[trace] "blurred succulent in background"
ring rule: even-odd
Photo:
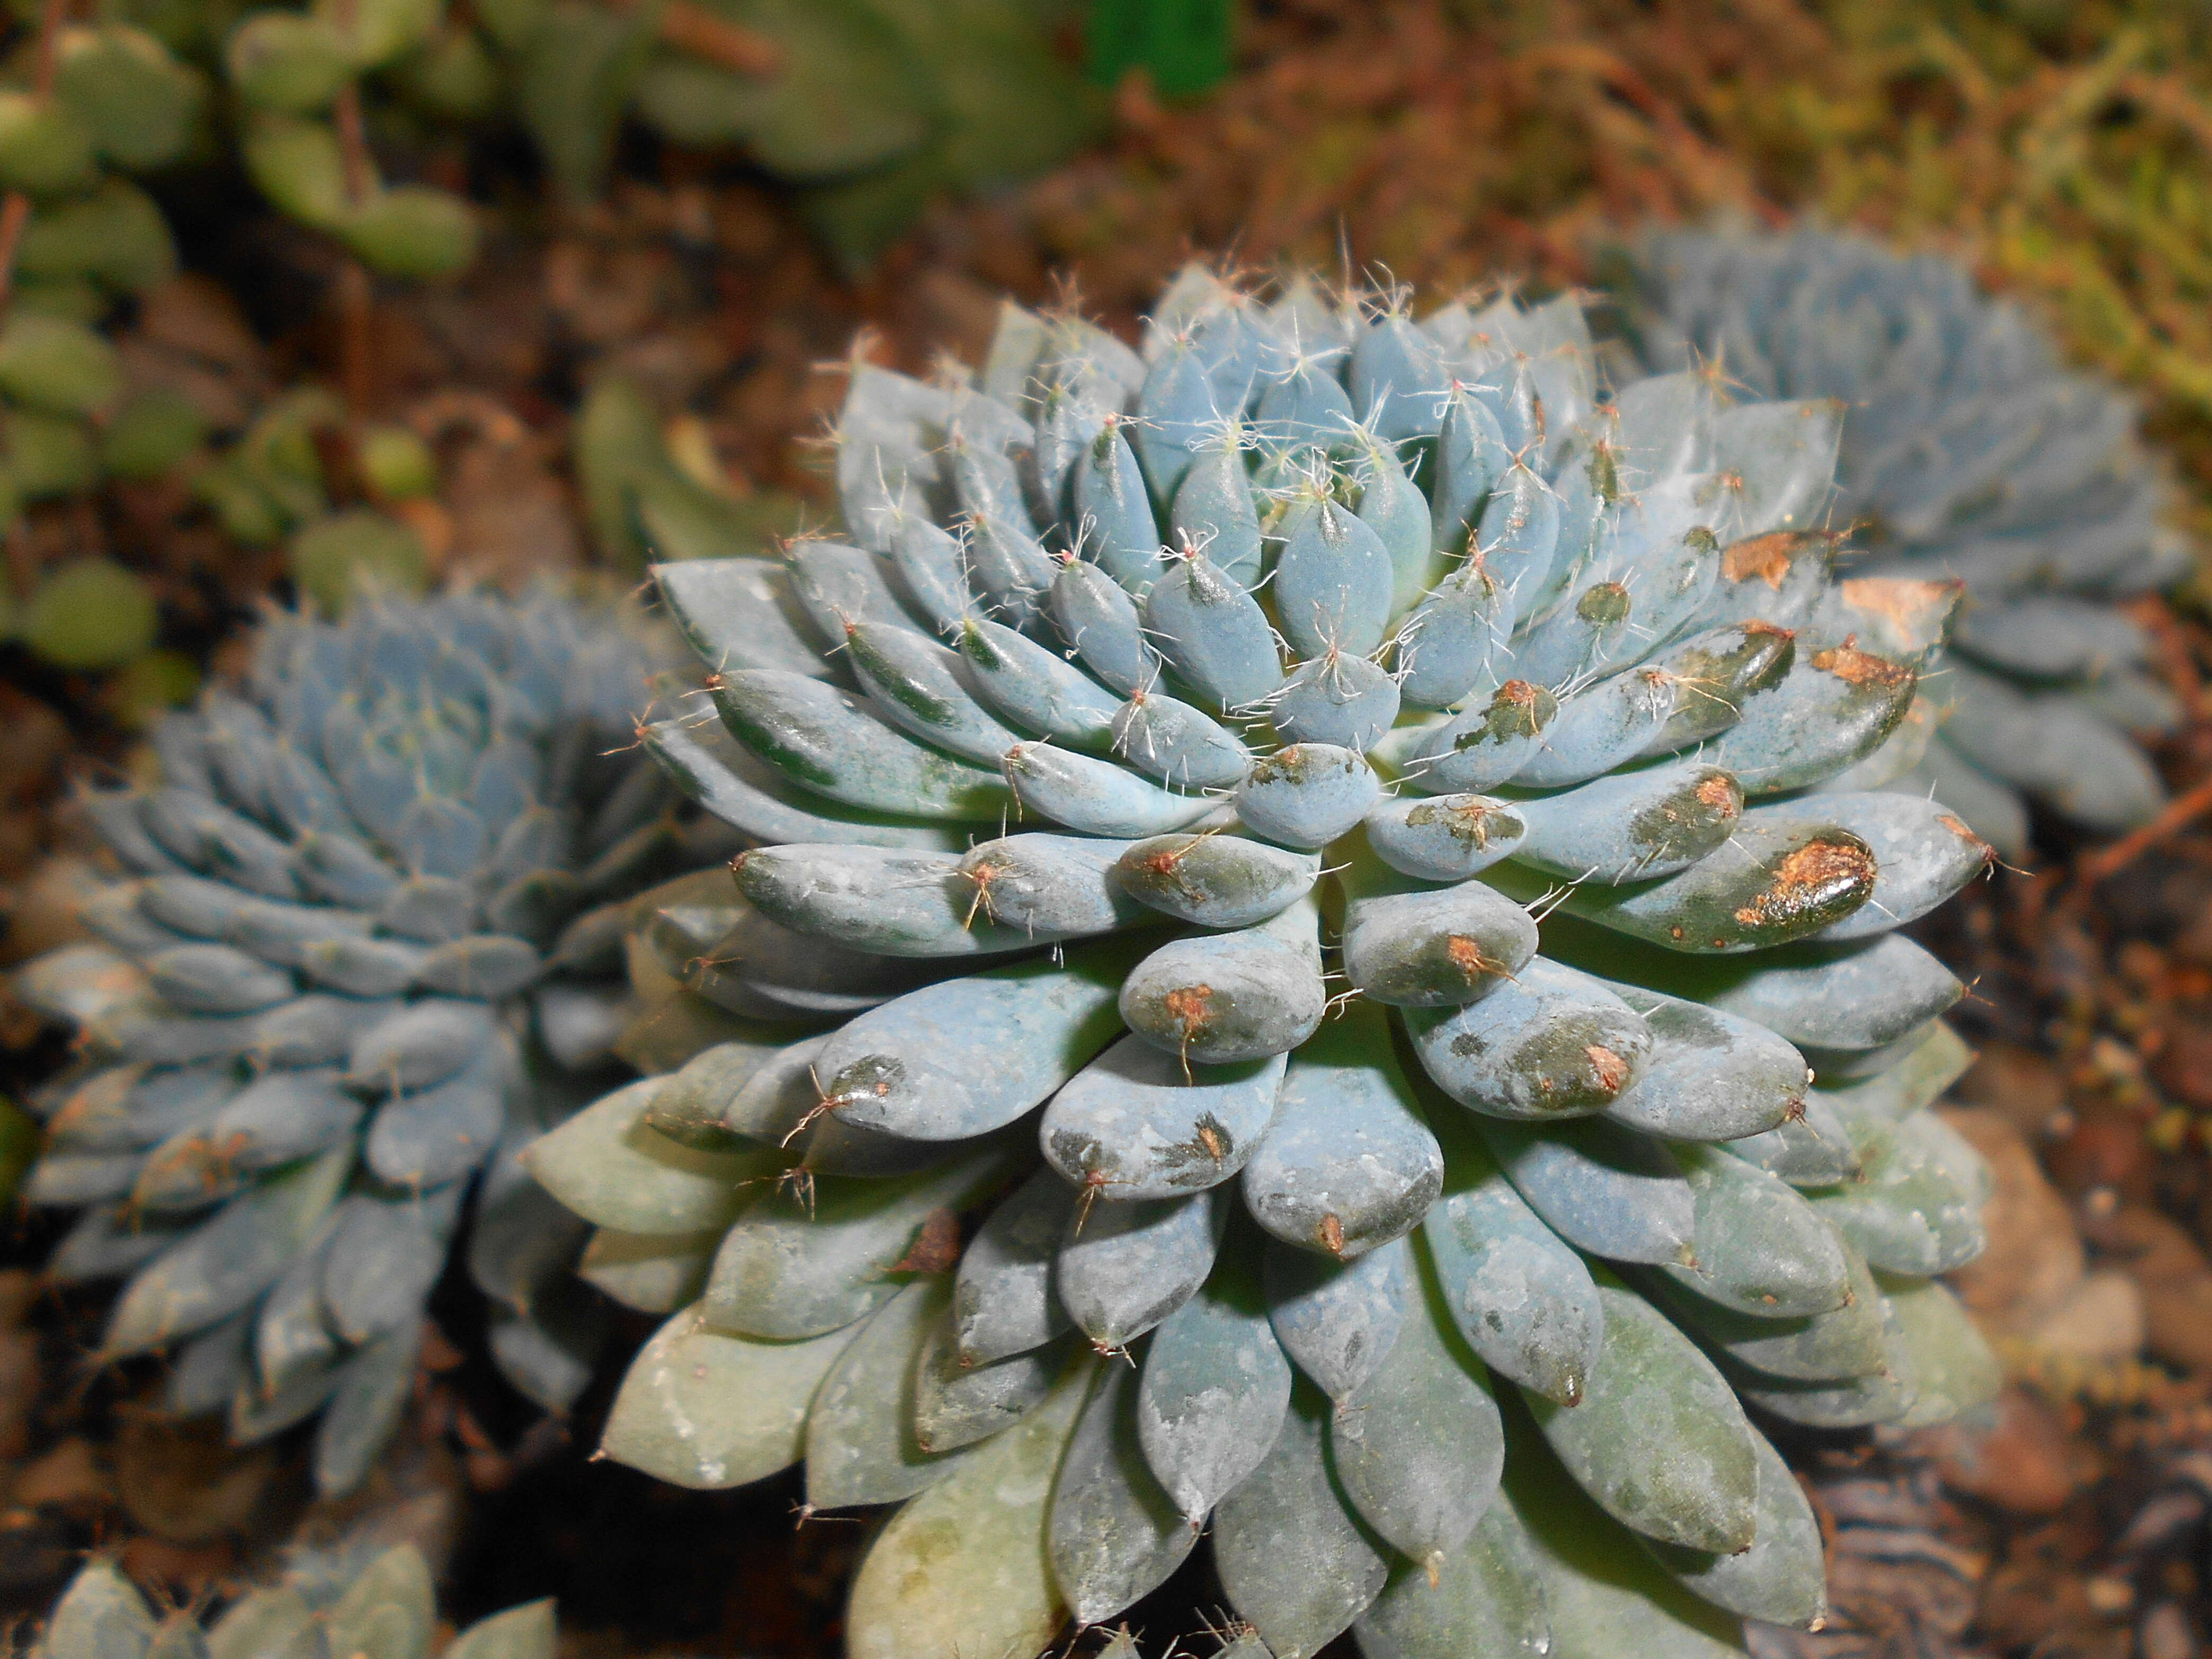
[[[197,1607],[156,1614],[129,1580],[109,1561],[95,1559],[76,1575],[56,1606],[32,1651],[41,1659],[146,1659],[159,1654],[203,1654],[210,1659],[266,1659],[279,1654],[303,1658],[373,1652],[381,1659],[429,1659],[437,1636],[437,1608],[429,1571],[416,1549],[400,1544],[372,1560],[324,1607],[305,1592],[331,1588],[292,1579],[243,1595],[204,1629]],[[471,1625],[442,1650],[452,1659],[551,1659],[556,1634],[553,1602],[540,1601],[507,1609]]]
[[[504,0],[481,13],[514,58],[516,106],[558,185],[574,196],[595,195],[602,184],[623,119],[633,116],[671,144],[708,151],[733,145],[770,177],[795,188],[801,215],[848,271],[864,270],[936,194],[1024,178],[1056,165],[1096,128],[1099,100],[1054,48],[1051,24],[1066,8],[1033,0],[668,0],[620,9],[586,0]]]
[[[1927,1106],[1967,1058],[1940,1018],[1963,988],[1895,931],[1986,869],[1990,848],[1943,807],[1881,787],[1917,757],[1917,679],[1948,627],[1955,590],[1906,579],[1836,586],[1822,535],[1841,410],[1832,401],[1731,404],[1717,375],[1680,372],[1605,387],[1577,303],[1449,305],[1416,322],[1395,295],[1342,302],[1295,278],[1268,304],[1194,267],[1163,296],[1139,352],[1078,319],[1006,308],[985,365],[927,383],[856,362],[835,441],[847,541],[657,567],[659,590],[709,671],[703,708],[649,725],[647,746],[750,851],[639,900],[629,954],[647,1072],[528,1148],[526,1167],[596,1229],[580,1271],[620,1302],[671,1317],[631,1366],[605,1430],[606,1455],[687,1486],[736,1486],[805,1459],[812,1506],[901,1502],[860,1567],[847,1625],[855,1656],[1034,1651],[1067,1613],[1095,1624],[1160,1584],[1208,1529],[1227,1598],[1278,1659],[1311,1654],[1350,1626],[1369,1655],[1695,1656],[1735,1650],[1738,1616],[1808,1625],[1824,1606],[1820,1529],[1747,1407],[1819,1426],[1942,1421],[1994,1390],[1991,1355],[1936,1276],[1978,1252],[1987,1172]]]
[[[664,650],[659,629],[609,604],[449,593],[422,600],[363,598],[340,624],[274,612],[262,623],[247,682],[163,720],[151,733],[161,779],[143,788],[87,791],[82,807],[131,878],[107,887],[82,915],[97,940],[39,957],[19,977],[25,1000],[77,1029],[82,1058],[33,1103],[47,1119],[47,1149],[25,1185],[29,1202],[84,1210],[48,1265],[64,1282],[129,1276],[105,1336],[103,1358],[172,1350],[169,1401],[181,1413],[228,1410],[239,1440],[260,1439],[319,1413],[313,1470],[326,1492],[358,1482],[405,1402],[425,1307],[477,1177],[468,1271],[492,1303],[491,1352],[511,1382],[546,1408],[563,1407],[586,1380],[596,1328],[567,1270],[578,1230],[520,1173],[514,1151],[569,1110],[620,1033],[623,900],[707,855],[676,826],[661,775],[630,744],[629,711],[642,705]]]
[[[2027,847],[2026,797],[2094,832],[2116,834],[2148,820],[2165,800],[2158,775],[2127,734],[2171,731],[2180,711],[2150,668],[2150,638],[2115,602],[2156,592],[2190,574],[2191,552],[2168,520],[2174,507],[2169,474],[2137,441],[2135,401],[2100,379],[2065,369],[2044,331],[2014,304],[1986,297],[1959,266],[1941,256],[1899,256],[1867,239],[1808,227],[1788,235],[1674,230],[1652,234],[1634,254],[1641,350],[1655,368],[1698,361],[1762,396],[1836,398],[1847,406],[1831,522],[1850,530],[1862,549],[1844,562],[1848,575],[1910,574],[1963,580],[1966,592],[1945,672],[1929,684],[1945,712],[1913,776],[2009,854]]]

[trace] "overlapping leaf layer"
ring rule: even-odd
[[[2151,669],[2149,637],[2115,602],[2172,585],[2191,568],[2187,544],[2169,524],[2171,479],[2136,441],[2135,402],[2101,380],[2065,369],[2044,332],[2014,305],[1985,297],[1958,265],[1936,255],[1900,257],[1865,239],[1807,228],[1786,236],[1674,231],[1653,236],[1638,252],[1644,354],[1652,364],[1673,368],[1694,359],[1766,398],[1832,397],[1847,404],[1832,523],[1856,526],[1867,546],[1847,563],[1847,577],[1907,574],[1957,580],[1967,587],[1946,673],[1932,684],[1942,721],[1909,781],[1951,805],[2008,854],[2027,845],[2024,795],[2098,833],[2118,833],[2149,819],[2165,799],[2157,774],[2126,733],[2171,731],[2180,712]]]
[[[1138,352],[1084,323],[1007,309],[983,370],[927,384],[858,365],[837,434],[847,541],[659,568],[659,590],[711,672],[698,706],[649,727],[647,745],[750,849],[640,902],[632,978],[670,1032],[658,1074],[611,1094],[528,1150],[531,1171],[596,1228],[582,1272],[617,1299],[670,1317],[629,1370],[605,1434],[609,1455],[684,1486],[734,1486],[804,1459],[814,1505],[905,1503],[860,1570],[849,1626],[855,1656],[1033,1652],[1065,1616],[1104,1620],[1162,1582],[1208,1530],[1226,1595],[1277,1659],[1310,1654],[1349,1626],[1370,1655],[1691,1655],[1733,1650],[1739,1617],[1810,1623],[1824,1606],[1818,1528],[1751,1414],[1824,1425],[1939,1421],[1993,1387],[1990,1357],[1936,1276],[1979,1250],[1985,1172],[1927,1107],[1965,1060],[1940,1018],[1962,988],[1897,928],[1984,870],[1990,849],[1944,807],[1881,787],[1918,756],[1917,678],[1942,642],[1954,590],[1913,581],[1832,585],[1826,523],[1841,409],[1834,403],[1730,403],[1719,377],[1688,372],[1607,385],[1577,305],[1341,306],[1297,281],[1266,302],[1193,270],[1172,287]]]
[[[233,1602],[214,1623],[203,1629],[197,1607],[155,1614],[132,1583],[106,1559],[94,1559],[72,1579],[30,1652],[40,1659],[329,1659],[329,1656],[371,1653],[381,1659],[429,1659],[437,1635],[437,1610],[429,1570],[411,1544],[384,1550],[336,1587],[295,1571],[275,1585],[251,1591]],[[443,1650],[455,1659],[551,1659],[556,1634],[553,1603],[542,1601],[511,1607],[469,1626]]]
[[[458,593],[424,600],[362,601],[342,625],[276,612],[264,620],[246,684],[165,719],[153,734],[159,782],[85,793],[84,814],[133,878],[106,887],[83,910],[96,942],[62,948],[25,969],[18,989],[36,1007],[78,1028],[83,1057],[35,1102],[47,1119],[47,1146],[26,1186],[32,1203],[84,1209],[49,1264],[64,1281],[129,1276],[102,1344],[104,1358],[173,1350],[170,1402],[181,1412],[228,1411],[238,1438],[259,1439],[320,1412],[314,1471],[325,1490],[346,1490],[362,1476],[406,1401],[427,1297],[441,1273],[471,1183],[482,1172],[469,1268],[493,1304],[492,1351],[517,1386],[550,1408],[565,1406],[588,1378],[595,1306],[568,1275],[579,1225],[520,1172],[517,1150],[591,1094],[629,1006],[619,976],[625,898],[708,855],[674,824],[675,795],[628,738],[666,648],[657,626],[548,593],[523,603]]]

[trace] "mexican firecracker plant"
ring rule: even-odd
[[[1251,1651],[1304,1656],[1350,1627],[1368,1655],[1692,1656],[1736,1650],[1742,1618],[1809,1625],[1824,1609],[1820,1531],[1756,1419],[1829,1426],[1939,1422],[1992,1392],[1991,1356],[1936,1278],[1979,1251],[1985,1170],[1929,1106],[1966,1057],[1941,1018],[1961,985],[1898,930],[1986,869],[1990,849],[1946,807],[1882,786],[1911,765],[1919,679],[1944,645],[1956,583],[1830,580],[1838,403],[1737,401],[1709,374],[1611,379],[1574,301],[1443,307],[1417,321],[1389,295],[1344,303],[1297,279],[1266,301],[1193,269],[1164,294],[1139,351],[1083,321],[1007,308],[983,368],[927,383],[858,363],[836,435],[845,539],[659,568],[659,589],[708,672],[645,738],[683,789],[750,843],[736,861],[649,895],[629,945],[633,986],[670,1031],[656,1074],[613,1092],[527,1150],[528,1170],[595,1228],[581,1270],[615,1298],[668,1319],[629,1369],[605,1435],[609,1455],[687,1486],[734,1486],[803,1461],[814,1507],[900,1504],[860,1567],[848,1627],[856,1656],[1032,1653],[1064,1620],[1105,1620],[1164,1581],[1206,1534]]]

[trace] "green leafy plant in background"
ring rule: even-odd
[[[431,1576],[419,1552],[402,1544],[374,1559],[349,1582],[335,1588],[295,1576],[242,1595],[204,1628],[197,1607],[156,1614],[130,1581],[111,1562],[96,1559],[79,1571],[57,1604],[30,1651],[40,1659],[157,1659],[157,1656],[204,1656],[206,1659],[320,1659],[370,1652],[382,1659],[429,1659],[437,1633],[437,1613]],[[553,1659],[556,1632],[553,1602],[542,1601],[507,1609],[471,1625],[442,1650],[453,1659]]]
[[[1351,1628],[1368,1655],[1682,1659],[1741,1650],[1741,1618],[1811,1625],[1825,1607],[1820,1528],[1747,1411],[1819,1426],[1941,1422],[1994,1393],[1993,1357],[1936,1276],[1979,1252],[1987,1170],[1928,1107],[1969,1057],[1941,1019],[1964,988],[1897,929],[1987,869],[1990,849],[1941,805],[1884,787],[1912,765],[1914,702],[1957,595],[1911,581],[1832,582],[1824,521],[1843,412],[1833,402],[1734,402],[1719,375],[1685,372],[1606,382],[1577,302],[1449,304],[1416,321],[1395,294],[1340,302],[1301,277],[1266,301],[1191,268],[1161,298],[1139,351],[1078,319],[1005,308],[985,365],[926,383],[857,362],[835,439],[846,541],[658,566],[659,592],[710,673],[701,702],[645,727],[645,745],[751,849],[638,900],[629,958],[647,1078],[605,1097],[525,1152],[528,1170],[595,1229],[580,1271],[614,1298],[668,1320],[630,1367],[606,1426],[605,1455],[689,1487],[738,1486],[803,1460],[813,1507],[899,1504],[858,1570],[847,1638],[861,1659],[1036,1650],[1066,1616],[1097,1624],[1158,1586],[1206,1533],[1247,1653],[1302,1659]]]
[[[70,22],[58,4],[48,4],[27,24],[0,74],[0,522],[13,539],[23,509],[35,503],[82,497],[104,478],[138,480],[163,475],[201,441],[204,423],[189,404],[168,392],[131,392],[114,349],[100,328],[124,302],[173,276],[178,255],[159,208],[126,173],[159,170],[182,160],[194,145],[205,101],[203,78],[148,33],[123,21]],[[46,661],[70,671],[111,671],[142,659],[154,644],[159,622],[154,597],[142,580],[90,545],[44,572],[12,562],[10,586],[0,597],[0,625]]]
[[[1047,26],[1054,10],[1032,0],[653,0],[618,10],[591,0],[515,0],[502,8],[501,39],[515,57],[517,107],[560,188],[582,198],[600,189],[622,121],[633,116],[673,145],[707,150],[733,146],[774,179],[794,188],[802,216],[848,271],[863,270],[935,195],[1022,179],[1057,164],[1096,128],[1097,99],[1054,50]]]
[[[197,487],[231,532],[250,546],[289,538],[292,573],[301,592],[331,614],[362,578],[394,591],[420,591],[428,580],[428,555],[413,529],[380,507],[435,488],[435,462],[405,428],[362,423],[374,399],[373,278],[450,277],[474,262],[480,234],[476,208],[459,194],[423,183],[386,183],[369,141],[368,77],[382,76],[442,116],[489,114],[497,76],[474,29],[449,21],[441,0],[319,0],[307,9],[275,9],[248,11],[229,33],[222,51],[242,162],[258,186],[289,218],[334,238],[346,252],[336,283],[343,407],[313,388],[295,389],[264,414]],[[333,512],[331,457],[344,456],[367,501]]]
[[[1923,723],[1927,746],[1913,775],[2011,856],[2027,847],[2024,794],[2093,831],[2114,835],[2149,821],[2166,801],[2158,775],[2127,734],[2170,732],[2182,712],[2151,669],[2151,639],[2115,602],[2175,586],[2192,571],[2171,476],[2138,441],[2136,402],[2100,380],[2064,368],[2039,327],[2014,305],[1989,300],[1958,265],[1936,254],[1905,258],[1866,240],[1807,228],[1788,236],[1686,231],[1653,234],[1637,250],[1630,278],[1642,296],[1641,346],[1654,368],[1705,360],[1765,396],[1833,398],[1848,405],[1833,520],[1859,539],[1854,574],[1922,576],[1965,584],[1952,663],[1929,686],[1941,719]]]
[[[300,595],[327,617],[336,617],[364,580],[384,592],[419,592],[431,579],[429,555],[414,528],[391,509],[434,493],[438,481],[436,459],[425,441],[404,424],[358,422],[334,392],[312,385],[285,392],[258,413],[242,434],[192,472],[192,489],[231,537],[247,547],[287,545],[291,575]],[[333,486],[342,482],[350,497],[341,506]],[[329,476],[334,464],[345,469],[343,481]]]
[[[446,276],[466,268],[475,258],[479,233],[474,210],[459,195],[426,184],[386,182],[369,143],[363,80],[378,73],[395,74],[447,40],[441,0],[323,0],[307,10],[256,9],[241,17],[223,45],[223,67],[236,106],[237,143],[246,171],[271,202],[289,218],[335,238],[367,271],[393,277]],[[360,291],[367,281],[357,267],[349,267],[345,286]]]
[[[1187,96],[1207,91],[1226,78],[1231,70],[1235,9],[1231,0],[1092,0],[1086,31],[1087,66],[1093,81],[1111,87],[1133,70],[1143,70],[1158,92],[1169,96]]]
[[[678,824],[663,778],[627,741],[666,647],[659,630],[615,606],[541,593],[520,601],[453,593],[356,601],[341,624],[276,611],[261,625],[250,676],[153,728],[159,781],[82,795],[84,812],[129,874],[82,906],[95,939],[38,957],[18,977],[27,1002],[78,1031],[82,1058],[30,1103],[46,1121],[46,1148],[23,1187],[28,1202],[83,1212],[47,1265],[61,1282],[127,1279],[103,1340],[103,1358],[171,1351],[167,1401],[179,1413],[227,1412],[236,1439],[258,1441],[316,1416],[313,1476],[325,1493],[357,1486],[404,1407],[428,1296],[474,1194],[468,1272],[491,1301],[490,1347],[509,1380],[546,1409],[564,1409],[588,1379],[597,1311],[566,1275],[581,1230],[520,1174],[517,1151],[589,1093],[627,1018],[618,974],[628,896],[715,852]]]
[[[708,458],[689,458],[670,440],[668,426],[639,384],[626,376],[610,374],[595,380],[580,406],[573,441],[574,463],[589,523],[601,553],[620,569],[642,574],[649,559],[674,560],[720,556],[732,544],[752,545],[799,531],[805,507],[799,498],[781,491],[763,491],[742,497],[732,495]]]

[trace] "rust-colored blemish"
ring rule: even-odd
[[[1208,1158],[1217,1164],[1224,1160],[1227,1152],[1227,1145],[1219,1130],[1210,1123],[1201,1123],[1196,1130],[1194,1139]]]
[[[1316,1234],[1321,1245],[1332,1255],[1340,1255],[1344,1244],[1344,1229],[1340,1220],[1334,1213],[1325,1213],[1317,1225]]]
[[[1815,654],[1812,660],[1814,668],[1832,673],[1853,686],[1892,686],[1910,681],[1913,677],[1913,670],[1856,647],[1855,635],[1842,644]]]
[[[1940,580],[1884,577],[1844,579],[1838,586],[1844,602],[1860,610],[1885,617],[1909,639],[1917,634],[1929,613],[1948,610],[1965,586],[1958,579]]]
[[[1502,684],[1493,697],[1493,702],[1501,702],[1517,707],[1528,707],[1534,704],[1539,695],[1537,688],[1528,682],[1516,678]]]
[[[1773,590],[1778,590],[1805,538],[1800,532],[1777,532],[1737,542],[1723,551],[1721,557],[1722,574],[1729,580],[1740,582],[1754,578],[1763,580]]]
[[[1875,862],[1863,844],[1815,838],[1784,856],[1765,889],[1753,902],[1735,910],[1734,918],[1743,926],[1754,927],[1787,921],[1820,902],[1832,889],[1873,881],[1876,872]]]
[[[1777,636],[1787,639],[1794,638],[1796,630],[1757,619],[1750,619],[1739,625],[1747,635],[1760,635]]]
[[[960,1228],[957,1215],[951,1209],[941,1207],[929,1212],[919,1226],[905,1255],[888,1271],[906,1273],[937,1273],[949,1272],[957,1265],[961,1254]]]
[[[1409,826],[1422,827],[1441,823],[1448,834],[1479,850],[1486,848],[1490,836],[1488,821],[1496,812],[1494,806],[1474,798],[1452,805],[1431,801],[1414,806],[1407,817]]]
[[[1706,778],[1697,786],[1694,793],[1700,804],[1717,811],[1732,813],[1741,810],[1741,800],[1736,785],[1725,774],[1717,774]]]
[[[994,921],[999,920],[990,894],[990,884],[999,877],[1011,872],[1013,867],[1010,861],[999,859],[987,858],[957,872],[974,885],[975,894],[963,924],[963,929],[972,928],[979,913]]]
[[[1445,948],[1448,957],[1456,969],[1471,981],[1486,975],[1503,971],[1504,963],[1487,957],[1477,940],[1467,935],[1453,934],[1447,937]]]
[[[1200,984],[1196,986],[1178,988],[1167,993],[1163,1001],[1171,1019],[1187,1034],[1203,1027],[1213,1018],[1211,1000],[1213,994],[1209,985]]]
[[[1166,877],[1173,874],[1182,858],[1198,843],[1194,839],[1178,846],[1163,848],[1146,856],[1141,861],[1142,867],[1157,876]]]
[[[1599,1088],[1608,1095],[1617,1093],[1628,1081],[1631,1069],[1627,1060],[1604,1045],[1587,1045],[1584,1051]]]
[[[1938,822],[1970,845],[1984,863],[1994,862],[1997,857],[1994,846],[1980,836],[1960,818],[1948,812],[1938,815]]]

